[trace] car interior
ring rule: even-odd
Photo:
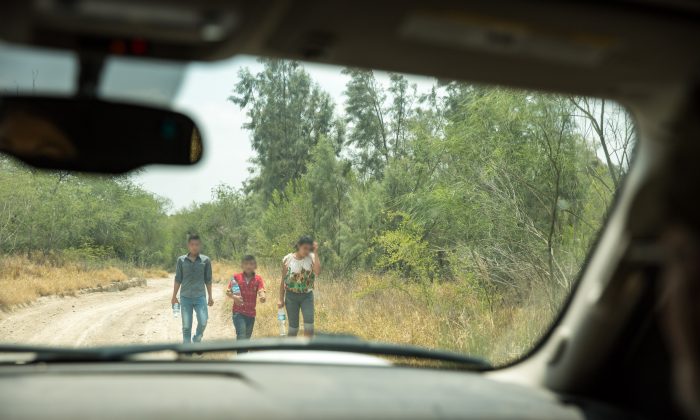
[[[700,75],[700,4],[690,0],[550,1],[546,0],[396,1],[337,0],[197,1],[38,0],[1,2],[0,38],[6,43],[72,51],[80,60],[77,97],[59,100],[44,97],[0,98],[0,132],[8,138],[30,139],[23,146],[0,140],[1,150],[37,167],[119,174],[149,163],[196,164],[206,143],[190,118],[170,110],[144,107],[118,111],[118,104],[97,99],[94,94],[105,57],[118,54],[150,60],[209,62],[244,54],[375,69],[567,94],[609,98],[625,106],[635,120],[639,138],[635,159],[570,296],[550,330],[523,357],[495,369],[478,360],[455,359],[453,369],[393,365],[371,356],[385,350],[355,342],[352,356],[335,341],[319,337],[275,347],[264,340],[253,340],[249,348],[258,350],[236,361],[214,360],[203,363],[150,360],[139,353],[158,351],[188,352],[192,348],[175,346],[124,351],[114,347],[99,352],[49,349],[26,362],[0,364],[0,411],[2,418],[224,418],[380,418],[549,419],[696,418],[700,395],[680,391],[678,375],[689,366],[674,363],[673,331],[684,336],[667,310],[677,304],[664,282],[670,253],[663,245],[664,232],[671,226],[690,233],[698,225],[697,190],[700,124],[697,82]],[[34,118],[33,124],[54,151],[63,149],[61,131],[69,133],[80,120],[109,121],[115,128],[102,146],[76,134],[75,152],[43,153],[27,133],[11,135],[24,118]],[[698,331],[698,319],[691,310],[678,314]],[[403,356],[432,357],[409,348]],[[168,121],[168,131],[147,121]],[[126,50],[114,41],[134,40]],[[131,139],[132,145],[118,143],[117,137]],[[158,152],[168,143],[171,153]]]

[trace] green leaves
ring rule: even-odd
[[[99,177],[58,172],[37,172],[4,160],[0,165],[0,218],[0,233],[4,239],[0,243],[0,249],[6,253],[39,253],[44,256],[73,256],[83,254],[86,260],[93,258],[116,258],[136,264],[160,264],[163,260],[163,251],[168,239],[164,237],[167,202],[145,191],[124,178]]]
[[[433,280],[437,268],[435,255],[431,251],[427,242],[423,240],[423,231],[421,226],[414,222],[408,214],[399,212],[389,212],[386,216],[387,224],[395,226],[382,232],[374,241],[378,255],[375,267],[383,271],[394,271],[400,273],[405,277],[427,280]]]
[[[341,73],[349,77],[344,93],[345,97],[345,121],[349,127],[347,143],[350,147],[353,161],[362,179],[381,179],[384,174],[384,169],[393,158],[405,156],[409,134],[408,127],[413,112],[412,103],[415,94],[416,86],[410,86],[406,78],[398,74],[390,74],[388,90],[379,82],[372,71],[350,68],[346,68]]]
[[[296,180],[306,172],[312,150],[321,137],[337,138],[341,136],[334,121],[334,105],[329,95],[313,82],[308,74],[298,62],[281,60],[259,59],[265,68],[258,73],[253,75],[247,68],[240,70],[234,92],[228,99],[246,112],[248,118],[243,127],[251,132],[251,143],[256,155],[253,161],[257,175],[248,183],[251,191],[262,193],[266,200],[270,199],[274,191],[282,192],[290,181]]]

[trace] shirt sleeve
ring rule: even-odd
[[[205,268],[204,279],[206,284],[210,284],[212,281],[212,271],[211,260],[207,259],[206,263],[205,264]]]
[[[265,289],[265,285],[262,277],[259,277],[258,288],[258,290],[263,290]]]
[[[176,269],[175,280],[177,283],[182,283],[183,276],[182,267],[182,263],[181,259],[178,258],[176,265]]]

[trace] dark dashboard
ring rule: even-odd
[[[7,420],[38,418],[68,419],[85,418],[121,419],[130,418],[194,419],[233,418],[376,419],[381,418],[432,419],[548,419],[629,418],[621,413],[604,406],[567,399],[547,391],[497,381],[479,373],[461,371],[392,366],[300,364],[216,361],[155,362],[81,363],[7,365],[0,367],[0,417]]]

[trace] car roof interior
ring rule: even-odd
[[[179,60],[216,60],[239,54],[287,58],[340,65],[363,67],[483,83],[614,99],[629,108],[637,123],[639,142],[636,159],[568,304],[557,323],[529,355],[507,367],[486,373],[494,379],[546,387],[566,395],[591,397],[651,413],[669,413],[672,408],[669,356],[662,339],[662,324],[658,309],[659,256],[654,242],[667,220],[696,219],[697,182],[688,182],[698,175],[694,160],[698,155],[697,81],[700,70],[697,42],[700,38],[700,3],[688,0],[572,1],[407,1],[381,2],[364,0],[232,1],[160,1],[148,7],[197,9],[204,16],[226,16],[210,39],[146,22],[128,27],[129,32],[153,41],[152,57]],[[91,37],[126,36],[124,25],[100,23],[50,9],[32,9],[31,2],[7,2],[0,9],[10,23],[0,28],[0,37],[12,42],[99,53],[100,44],[84,41]],[[677,207],[670,206],[668,196],[688,198]],[[62,7],[63,2],[38,2]]]

